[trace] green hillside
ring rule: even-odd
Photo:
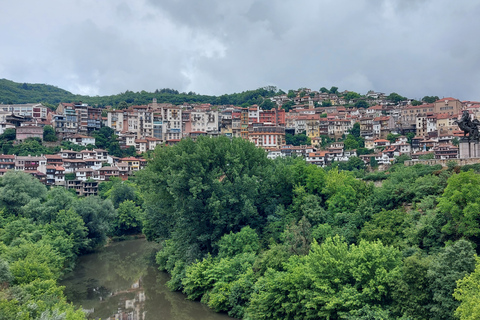
[[[126,92],[108,96],[94,96],[96,97],[77,95],[67,91],[51,85],[41,84],[18,83],[5,79],[0,79],[0,103],[9,104],[32,103],[37,103],[41,102],[56,105],[61,102],[74,102],[81,101],[90,105],[95,106],[104,107],[109,105],[116,106],[121,102],[125,102],[130,105],[136,105],[147,104],[151,102],[153,98],[156,98],[158,103],[171,103],[177,105],[185,103],[208,103],[216,105],[223,104],[242,105],[263,104],[266,97],[271,97],[281,92],[275,87],[268,87],[237,93],[219,96],[214,96],[202,95],[191,92],[187,93],[181,93],[173,89],[161,89],[150,92],[143,91],[139,92],[135,92],[127,90]],[[271,105],[267,102],[265,106],[268,109]]]
[[[57,104],[60,102],[75,99],[75,95],[65,90],[50,85],[42,84],[38,84],[18,83],[5,79],[0,79],[0,103],[7,104],[32,103],[41,102],[45,102],[53,104]]]

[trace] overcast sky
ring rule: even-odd
[[[480,100],[480,1],[472,0],[184,0],[133,0],[129,1],[99,0],[2,0],[0,15],[0,77],[19,82],[51,84],[78,94],[107,95],[127,91],[152,91],[163,88],[217,95],[242,91],[273,85],[284,90],[306,87],[317,90],[321,87],[337,86],[341,90],[350,90],[365,94],[369,89],[386,93],[396,92],[410,98],[421,98],[426,95],[450,96],[463,100]]]

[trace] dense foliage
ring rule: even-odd
[[[0,180],[0,319],[85,319],[84,313],[67,302],[62,287],[57,286],[57,280],[66,272],[72,269],[79,254],[90,252],[104,245],[108,236],[121,236],[139,232],[141,227],[143,212],[141,208],[142,199],[133,183],[115,180],[103,183],[101,197],[92,196],[85,198],[79,198],[62,188],[47,188],[32,176],[22,172],[9,171]]]
[[[478,294],[478,266],[474,274],[479,232],[478,199],[476,193],[480,188],[480,176],[472,171],[465,172],[433,166],[417,165],[405,168],[400,162],[384,173],[369,175],[370,180],[382,180],[380,187],[359,178],[337,165],[324,169],[307,164],[300,158],[268,160],[265,153],[244,140],[221,138],[199,138],[196,143],[187,139],[172,147],[158,148],[147,169],[139,173],[137,181],[142,190],[145,211],[144,231],[148,238],[163,243],[157,259],[160,269],[168,271],[172,276],[168,284],[171,289],[183,291],[189,299],[200,300],[217,311],[223,311],[236,318],[256,319],[453,319],[456,315],[464,319],[474,319],[479,312],[472,294]],[[352,162],[350,170],[364,170]]]
[[[117,106],[121,108],[123,104],[128,105],[139,105],[151,103],[154,98],[160,103],[171,103],[177,105],[185,103],[209,103],[215,105],[244,105],[263,104],[267,109],[272,107],[268,98],[282,92],[275,87],[266,87],[239,93],[227,94],[219,96],[214,96],[200,95],[193,92],[181,93],[173,89],[161,89],[154,92],[135,92],[127,90],[123,93],[109,96],[94,96],[96,97],[77,95],[73,94],[67,91],[53,86],[44,84],[36,84],[18,83],[4,79],[0,79],[0,103],[9,104],[34,103],[46,103],[55,106],[62,102],[68,102],[81,101],[90,105],[99,107],[112,106]]]

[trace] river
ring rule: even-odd
[[[75,305],[83,308],[88,314],[88,319],[151,320],[157,319],[168,320],[221,320],[234,319],[223,314],[217,314],[201,303],[187,300],[184,294],[169,291],[165,284],[169,278],[168,274],[158,271],[154,264],[154,254],[157,246],[144,240],[132,240],[112,244],[95,253],[80,257],[74,270],[65,276],[60,285],[65,286],[65,292],[67,299]]]

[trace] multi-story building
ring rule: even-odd
[[[37,104],[12,104],[8,105],[0,104],[0,111],[4,111],[17,116],[23,116],[30,117],[38,121],[47,120],[48,108],[41,104],[35,103]]]
[[[248,139],[256,145],[256,146],[264,148],[278,148],[285,145],[285,128],[278,126],[253,126],[249,128]]]
[[[16,128],[16,140],[18,141],[22,141],[28,138],[38,138],[43,140],[43,128],[38,126],[22,126]]]

